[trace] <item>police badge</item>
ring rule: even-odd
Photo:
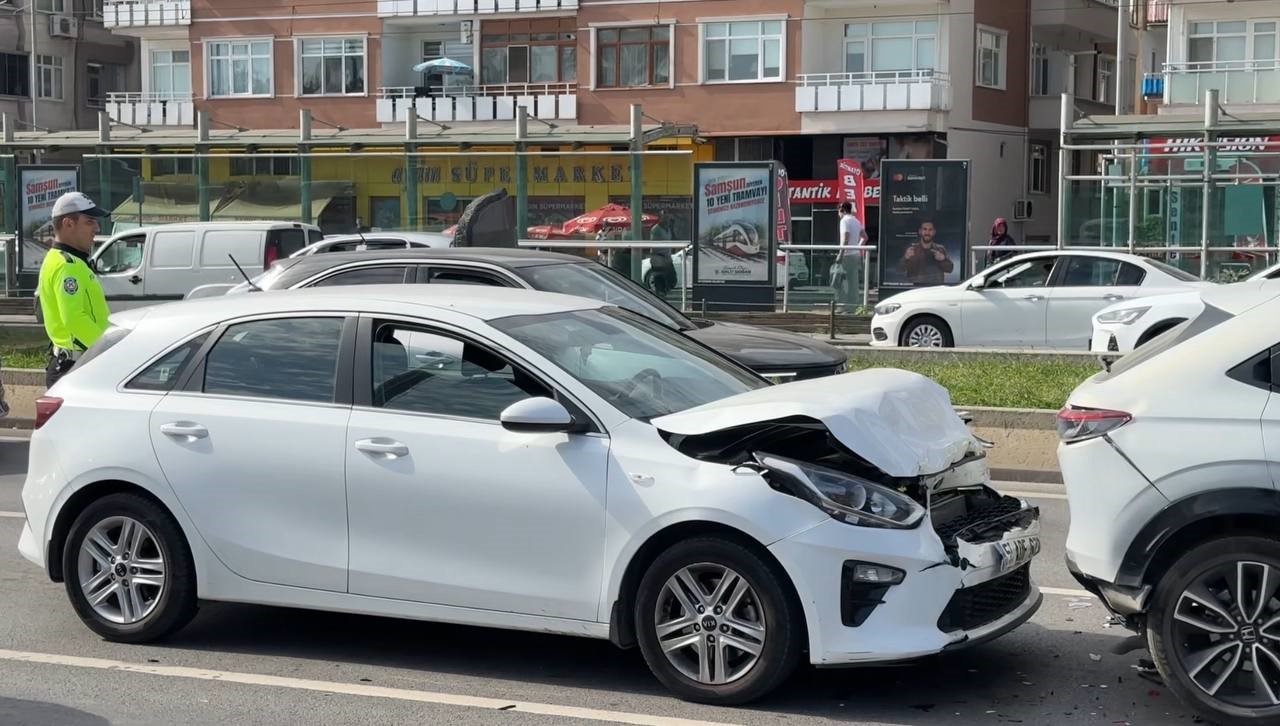
[[[63,282],[63,289],[66,294],[73,295],[77,293],[78,289],[78,281],[73,277],[66,277]]]

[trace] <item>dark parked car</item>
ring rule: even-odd
[[[353,252],[294,257],[278,261],[253,281],[263,291],[331,285],[400,283],[469,284],[520,287],[603,300],[654,319],[676,329],[777,382],[820,377],[845,371],[847,356],[839,349],[801,334],[739,324],[690,319],[638,284],[601,264],[574,256],[515,248],[441,248]],[[246,282],[228,290],[230,295],[252,291]]]

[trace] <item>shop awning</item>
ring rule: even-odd
[[[301,203],[271,204],[264,204],[237,198],[210,215],[214,221],[240,221],[273,220],[299,221],[302,217]],[[318,217],[325,208],[332,200],[333,196],[313,196],[311,208],[312,218]]]
[[[295,179],[257,180],[232,186],[228,200],[213,212],[212,217],[215,221],[230,221],[275,220],[297,221],[302,218],[301,201],[301,183]],[[310,184],[312,219],[318,217],[334,198],[355,195],[354,183],[349,182],[327,181],[315,181]]]
[[[160,197],[145,197],[139,215],[139,206],[134,197],[130,196],[126,201],[114,208],[110,221],[113,233],[148,225],[195,221],[200,220],[200,211],[198,203],[188,203]]]

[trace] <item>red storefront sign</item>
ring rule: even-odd
[[[789,183],[791,204],[798,205],[828,204],[834,205],[839,203],[839,189],[837,180],[791,180]],[[880,198],[880,179],[864,179],[864,204],[869,205],[878,205]]]

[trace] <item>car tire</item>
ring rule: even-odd
[[[949,348],[954,347],[954,339],[949,325],[940,318],[932,315],[924,315],[912,319],[903,329],[899,341],[900,347],[932,347]],[[912,339],[922,341],[913,344]],[[920,344],[926,341],[930,344]]]
[[[679,697],[689,701],[719,705],[740,705],[762,698],[782,683],[796,668],[806,639],[799,607],[789,585],[763,557],[739,543],[719,537],[703,537],[680,542],[658,556],[641,579],[635,604],[635,618],[638,643],[648,666],[660,682]],[[671,589],[683,585],[700,587],[697,596],[685,586],[683,599]],[[720,610],[711,602],[718,586],[723,588]],[[690,610],[696,596],[704,612]],[[688,625],[674,630],[669,628],[687,620]],[[683,647],[670,648],[676,641],[689,643]],[[667,626],[660,637],[659,623]],[[721,671],[720,660],[728,664]]]
[[[1158,671],[1174,694],[1206,721],[1225,725],[1248,724],[1252,726],[1280,725],[1280,705],[1262,705],[1261,698],[1271,703],[1274,699],[1243,666],[1248,663],[1261,672],[1272,692],[1280,696],[1280,660],[1272,661],[1272,655],[1280,659],[1280,627],[1264,628],[1257,624],[1280,618],[1280,606],[1272,607],[1280,593],[1280,542],[1259,537],[1240,536],[1215,540],[1194,548],[1175,562],[1156,585],[1147,624],[1147,639]],[[1222,647],[1222,652],[1197,670],[1198,659]],[[1253,695],[1242,693],[1242,683],[1252,683]],[[1259,604],[1256,594],[1269,589],[1270,593]],[[1246,597],[1236,600],[1234,592],[1246,592]],[[1231,604],[1223,604],[1222,595],[1231,598]],[[1212,606],[1204,606],[1206,596]],[[1223,675],[1229,666],[1232,674]]]
[[[142,643],[161,639],[186,625],[196,613],[197,601],[195,570],[187,541],[174,518],[155,502],[134,494],[116,493],[95,501],[82,512],[71,526],[63,553],[63,574],[68,595],[78,615],[90,629],[107,640],[126,643]]]

